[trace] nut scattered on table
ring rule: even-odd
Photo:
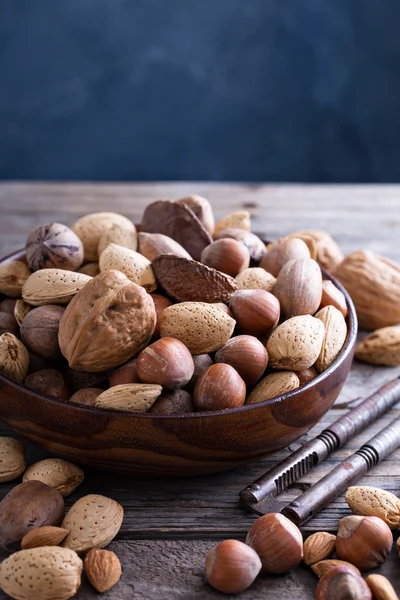
[[[400,499],[392,493],[380,488],[368,486],[353,486],[348,488],[345,495],[345,499],[353,513],[357,515],[372,516],[378,517],[384,521],[392,530],[400,527]]]
[[[59,458],[48,458],[33,464],[28,467],[23,476],[23,482],[33,480],[40,481],[55,489],[64,497],[69,496],[83,481],[84,477],[84,473],[82,469],[73,463]]]
[[[87,578],[93,587],[100,593],[110,590],[120,579],[122,572],[121,564],[115,553],[111,551],[100,549],[92,549],[87,554],[84,560],[84,567]]]
[[[248,588],[256,578],[262,567],[260,558],[256,551],[242,542],[235,540],[225,540],[214,547],[207,553],[205,564],[206,582],[219,591],[228,594],[236,594]]]
[[[337,556],[341,559],[352,563],[362,571],[366,571],[378,567],[385,561],[387,556],[393,545],[393,539],[391,531],[387,524],[380,518],[372,516],[354,516],[343,517],[340,521],[336,541],[336,550]]]

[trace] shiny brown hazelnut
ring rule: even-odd
[[[336,566],[330,570],[319,580],[315,596],[316,600],[372,600],[372,595],[370,589],[362,577],[346,566]]]
[[[180,414],[194,412],[195,408],[189,393],[181,389],[170,392],[163,392],[157,399],[149,411],[150,413],[159,414]]]
[[[193,400],[196,407],[199,411],[213,411],[239,407],[243,405],[246,397],[246,387],[245,383],[236,370],[230,365],[222,363],[212,365],[203,372],[199,377],[194,387]]]
[[[79,390],[72,395],[69,399],[71,402],[88,406],[94,406],[96,398],[101,394],[104,390],[100,388],[84,388]]]
[[[229,304],[237,323],[237,327],[241,333],[256,336],[262,336],[275,327],[279,320],[280,314],[280,305],[278,299],[272,294],[263,290],[238,290],[231,296]]]
[[[59,347],[58,340],[59,323],[66,309],[57,305],[45,305],[35,308],[27,313],[23,321],[20,330],[22,339],[28,349],[42,357],[52,360],[63,358]]]
[[[314,367],[310,367],[310,368],[302,370],[303,371],[296,371],[296,375],[298,376],[300,382],[300,386],[306,385],[308,383],[314,379],[318,376],[318,373]]]
[[[305,242],[298,238],[285,238],[278,241],[267,248],[267,251],[262,258],[259,266],[264,269],[275,277],[277,277],[283,265],[290,260],[310,258],[310,252]]]
[[[38,228],[29,235],[26,244],[26,257],[29,267],[34,271],[47,268],[55,268],[75,271],[82,265],[84,256],[83,245],[78,236],[69,228],[59,223],[49,223]]]
[[[276,574],[286,573],[295,567],[301,562],[303,555],[303,540],[301,532],[293,522],[280,513],[269,513],[255,520],[248,533],[246,539],[246,543],[255,550],[260,557],[263,571]]]
[[[117,385],[125,384],[130,383],[141,383],[137,371],[136,362],[136,358],[126,363],[118,369],[113,372],[109,379],[110,387]]]
[[[105,389],[108,385],[109,381],[109,372],[105,372],[93,373],[85,371],[77,371],[68,366],[64,369],[64,375],[68,386],[73,393],[81,389],[88,388],[101,388]]]
[[[385,522],[378,517],[370,516],[364,516],[350,515],[342,518],[339,523],[339,527],[336,542],[336,552],[339,559],[347,561],[353,564],[362,571],[366,571],[377,567],[384,562],[393,545],[393,538],[391,530]]]
[[[242,542],[235,540],[225,540],[214,547],[208,552],[205,563],[206,581],[213,587],[219,591],[228,594],[235,594],[244,590],[250,586],[256,578],[261,569],[261,562],[259,557],[255,551],[247,545]]]
[[[237,276],[239,272],[249,267],[250,259],[250,253],[246,246],[238,241],[233,239],[226,238],[215,241],[206,247],[202,252],[200,261],[207,266],[216,269],[233,277]]]
[[[59,371],[49,369],[47,370],[38,371],[27,376],[24,383],[27,388],[44,395],[64,400],[68,400],[70,396],[70,393],[65,383],[63,376]]]
[[[322,285],[322,296],[320,306],[319,308],[321,309],[327,306],[331,305],[338,309],[346,318],[348,311],[346,300],[344,294],[336,287],[332,281],[328,280],[323,280]]]
[[[215,359],[215,363],[224,363],[229,364],[234,367],[247,385],[254,385],[260,378],[264,372],[268,362],[268,355],[265,347],[256,337],[248,335],[239,335],[232,338],[216,352]]]
[[[137,358],[136,366],[139,379],[144,383],[158,384],[167,389],[171,390],[183,387],[189,382],[194,372],[194,364],[192,356],[189,350],[182,342],[177,339],[169,337],[163,337],[148,346],[141,352]]]
[[[163,310],[167,308],[172,305],[172,302],[166,297],[160,294],[153,293],[151,296],[153,299],[156,312],[156,324],[155,329],[153,335],[153,339],[158,339],[160,336],[160,321]]]
[[[198,355],[192,356],[194,364],[194,372],[192,377],[188,384],[185,387],[186,390],[192,391],[197,380],[201,373],[207,369],[207,368],[213,364],[213,360],[209,354],[202,354]]]
[[[266,252],[266,247],[260,238],[256,235],[249,231],[237,228],[229,228],[214,234],[214,239],[219,239],[228,238],[237,240],[246,246],[250,253],[251,260],[258,264],[262,257]]]

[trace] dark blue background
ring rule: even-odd
[[[166,180],[173,179],[319,181],[400,181],[400,0],[0,0],[0,178],[82,179],[101,180]]]

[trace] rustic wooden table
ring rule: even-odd
[[[40,184],[11,182],[0,184],[0,256],[22,247],[29,232],[42,223],[54,221],[70,224],[79,216],[94,211],[117,211],[138,222],[144,207],[151,201],[161,198],[178,198],[191,193],[203,195],[211,201],[217,216],[242,208],[249,209],[253,218],[253,229],[273,239],[300,228],[323,228],[333,235],[346,253],[359,248],[368,248],[400,261],[400,186],[320,186],[252,185],[194,183],[120,184]],[[87,469],[85,483],[67,501],[68,506],[81,495],[92,492],[112,496],[124,506],[125,517],[118,539],[109,546],[121,557],[124,572],[120,583],[103,597],[114,600],[182,599],[199,600],[223,597],[203,583],[204,554],[218,541],[228,538],[243,539],[255,516],[244,513],[238,505],[238,492],[249,483],[290,452],[288,448],[233,472],[191,480],[143,481]],[[304,439],[312,437],[360,399],[400,373],[400,368],[379,368],[355,363],[345,387],[332,410]],[[306,568],[301,566],[289,574],[277,577],[262,576],[239,597],[246,599],[276,598],[296,600],[313,599],[317,578]],[[398,407],[301,480],[298,488],[305,489],[389,422],[398,414]],[[364,477],[361,483],[380,486],[400,495],[400,449]],[[317,530],[335,531],[339,518],[350,512],[342,497],[340,497],[302,528],[305,534]],[[379,572],[388,576],[400,595],[400,577],[399,560],[394,550]],[[85,581],[76,598],[83,600],[99,597]],[[45,456],[39,448],[29,447],[30,462]],[[0,498],[11,489],[12,484],[1,484]],[[293,498],[300,489],[291,489],[285,497]],[[5,426],[0,426],[0,436],[9,433]]]

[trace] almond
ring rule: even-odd
[[[60,527],[50,526],[45,526],[41,527],[38,527],[29,531],[21,540],[21,549],[28,549],[46,546],[58,546],[65,538],[68,535],[69,531]]]
[[[184,343],[189,349],[192,354],[196,355],[208,353],[219,349],[231,338],[236,322],[223,311],[214,305],[200,302],[183,302],[183,303],[172,305],[164,310],[161,317],[160,328],[161,337],[175,337]]]
[[[251,231],[251,226],[250,213],[247,211],[240,210],[238,211],[234,211],[228,214],[217,221],[215,225],[214,231],[214,235],[218,235],[222,231],[232,228],[239,229],[249,232]]]
[[[176,201],[179,204],[184,204],[193,212],[203,225],[208,232],[212,235],[214,230],[215,222],[212,207],[209,201],[205,198],[201,196],[197,195],[190,195]]]
[[[74,551],[65,548],[53,547],[41,547],[22,550],[11,555],[0,564],[0,586],[5,593],[17,600],[68,600],[75,595],[81,583],[82,561]]]
[[[327,270],[330,271],[334,270],[342,261],[344,257],[338,245],[337,244],[328,232],[321,230],[303,230],[301,231],[292,233],[293,236],[306,236],[310,237],[315,241],[317,249],[317,255],[316,259],[319,264]]]
[[[227,302],[237,287],[235,279],[226,274],[216,270],[196,261],[172,255],[160,255],[152,263],[157,280],[167,293],[169,295],[179,302],[205,302],[209,303],[222,302]]]
[[[264,255],[260,263],[260,267],[264,269],[268,272],[277,277],[282,267],[290,260],[298,260],[310,258],[310,252],[307,245],[303,240],[296,238],[282,238],[273,244],[267,245],[267,251]]]
[[[372,574],[366,577],[366,582],[370,589],[372,593],[374,600],[398,600],[398,597],[392,585],[388,579],[382,575],[378,574]]]
[[[81,498],[72,505],[61,526],[70,532],[63,542],[63,547],[73,550],[79,554],[84,553],[94,548],[102,548],[108,545],[112,541],[119,531],[123,520],[123,510],[122,506],[113,500],[107,497],[95,494],[91,494]]]
[[[278,369],[299,371],[310,368],[316,361],[320,354],[325,332],[325,327],[321,320],[308,315],[294,317],[285,321],[273,331],[267,343],[267,350],[269,358],[269,362],[272,367]]]
[[[276,278],[262,268],[258,267],[245,269],[236,276],[236,280],[239,290],[244,289],[261,289],[272,293],[276,282]]]
[[[229,238],[234,239],[244,244],[248,249],[252,260],[258,263],[266,252],[266,247],[260,238],[256,235],[243,229],[235,228],[228,228],[215,234],[214,232],[214,239],[218,239]]]
[[[13,334],[7,332],[0,335],[0,371],[9,378],[22,383],[24,380],[28,371],[29,363],[29,354],[23,343]]]
[[[338,309],[333,306],[327,306],[315,314],[315,318],[321,320],[325,328],[325,332],[321,350],[315,365],[317,370],[321,372],[325,370],[332,364],[339,354],[345,342],[347,334],[347,326],[343,315]]]
[[[81,468],[71,462],[57,458],[49,458],[38,462],[29,466],[25,472],[23,477],[23,481],[36,480],[40,481],[53,488],[59,491],[63,497],[70,495],[82,482],[84,478],[84,474]]]
[[[392,366],[400,365],[400,326],[392,326],[379,329],[367,336],[356,348],[355,355],[357,359],[368,363],[381,365]]]
[[[325,532],[316,532],[306,539],[303,546],[303,559],[306,565],[311,565],[328,558],[335,550],[336,536]]]
[[[115,223],[100,236],[97,249],[98,257],[100,257],[101,253],[106,249],[109,244],[113,243],[126,248],[136,251],[138,244],[138,238],[135,225],[131,224],[131,226],[127,227],[119,223]]]
[[[114,552],[106,550],[92,549],[86,556],[84,562],[85,571],[91,585],[100,593],[110,590],[120,579],[122,572],[121,564],[118,558]]]
[[[32,310],[32,306],[27,303],[22,299],[18,299],[16,302],[14,309],[14,316],[17,323],[20,328],[26,315]]]
[[[252,404],[283,395],[298,388],[300,384],[298,376],[293,372],[285,371],[287,372],[281,372],[269,374],[259,382],[249,395],[245,404]]]
[[[85,262],[97,261],[98,257],[98,246],[101,238],[104,233],[115,225],[119,225],[123,228],[134,232],[135,228],[132,222],[128,219],[120,214],[104,212],[98,213],[90,213],[77,220],[71,228],[78,236],[81,240],[84,246]]]
[[[400,499],[393,494],[383,489],[369,486],[353,486],[348,488],[345,495],[345,499],[353,513],[357,515],[368,516],[375,516],[380,518],[392,529],[400,528]]]
[[[336,567],[341,566],[345,566],[352,569],[356,575],[361,575],[360,570],[349,562],[335,559],[326,559],[328,560],[323,560],[311,565],[312,571],[320,578],[324,576],[328,571]]]
[[[68,304],[77,292],[85,286],[92,278],[81,273],[58,269],[51,269],[43,269],[31,274],[23,285],[22,292],[23,299],[29,304],[35,306],[39,306],[47,304]]]
[[[94,407],[97,408],[135,412],[147,412],[162,392],[162,386],[157,384],[135,383],[129,384],[121,384],[112,387],[100,394],[94,401]]]
[[[22,289],[25,282],[32,273],[26,263],[16,260],[13,261],[10,261],[0,264],[0,293],[10,297],[17,298],[21,296]]]
[[[100,271],[103,272],[109,270],[117,270],[123,273],[129,279],[135,283],[145,288],[147,292],[151,292],[155,290],[157,286],[152,266],[149,260],[137,252],[133,250],[111,243],[106,248],[100,256],[99,261]]]
[[[298,260],[290,260],[283,265],[279,273],[273,292],[280,302],[282,315],[286,318],[289,318],[300,315],[313,314],[317,311],[320,305],[322,294],[322,276],[320,266],[312,259],[300,259]]]
[[[19,477],[24,471],[26,467],[24,446],[17,440],[9,437],[0,437],[0,482],[4,482],[11,481]]]
[[[195,260],[200,260],[201,253],[204,248],[212,242],[212,238],[207,230],[191,209],[184,203],[178,203],[166,200],[159,200],[147,206],[143,214],[141,226],[141,231],[149,233],[160,233],[168,236],[180,244],[189,254]]]
[[[177,242],[171,238],[163,234],[152,234],[143,232],[139,232],[139,252],[151,262],[158,256],[166,254],[171,254],[189,259],[191,259],[191,257],[187,251]]]
[[[397,325],[400,321],[400,266],[395,262],[366,250],[359,250],[346,257],[342,263],[335,269],[334,274],[346,289],[353,301],[356,309],[360,327],[369,330],[373,330],[393,325]]]

